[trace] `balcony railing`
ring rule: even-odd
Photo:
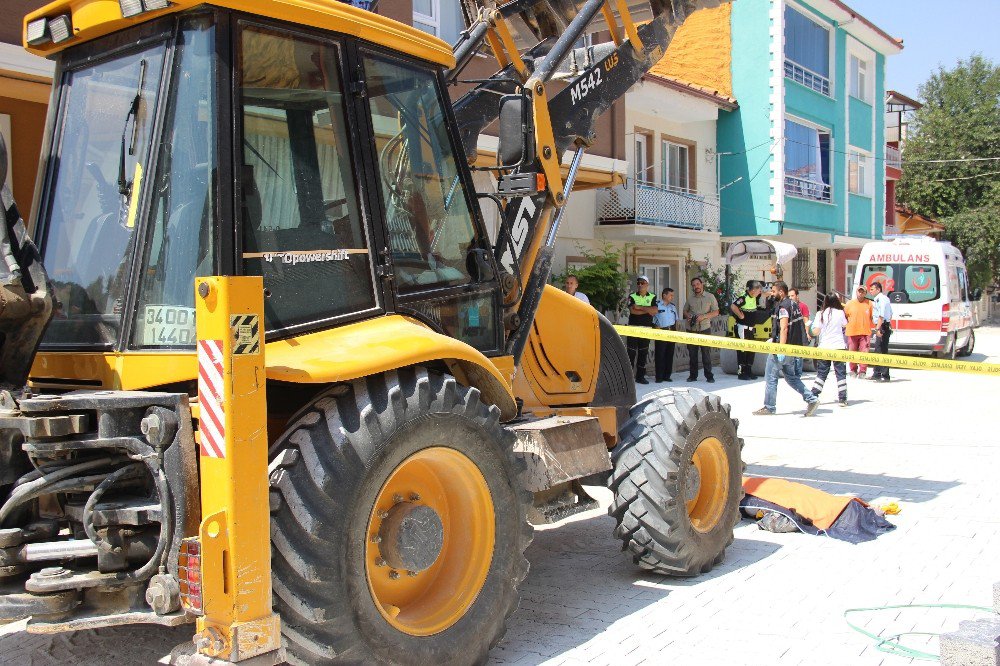
[[[887,145],[885,149],[885,161],[886,167],[901,170],[902,166],[901,161],[901,153],[899,149],[895,147]]]
[[[829,185],[817,180],[807,179],[797,177],[785,174],[785,194],[797,197],[819,201],[827,202],[831,202],[831,189]]]
[[[784,69],[785,77],[791,79],[824,95],[830,97],[830,82],[828,78],[802,66],[790,60],[786,59],[784,63]]]
[[[599,225],[637,224],[717,232],[720,228],[720,209],[718,197],[696,193],[651,183],[637,183],[631,178],[626,185],[599,189],[597,193],[597,210]]]

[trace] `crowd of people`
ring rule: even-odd
[[[821,308],[811,318],[808,306],[799,300],[798,290],[779,280],[771,284],[766,297],[762,281],[749,280],[744,293],[731,302],[730,311],[736,321],[735,336],[754,341],[759,325],[771,320],[771,341],[783,345],[813,345],[824,349],[887,353],[891,334],[892,306],[880,282],[875,281],[868,288],[858,287],[852,299],[844,303],[836,292],[826,294]],[[677,331],[682,316],[688,332],[711,336],[711,321],[721,313],[718,302],[699,276],[691,279],[691,291],[681,313],[674,302],[676,292],[667,286],[658,297],[649,291],[649,277],[640,274],[636,281],[636,290],[628,296],[628,325]],[[765,384],[764,405],[754,415],[775,415],[778,381],[782,377],[806,402],[805,416],[811,416],[816,412],[821,394],[832,369],[837,381],[838,403],[843,407],[848,406],[848,373],[855,379],[867,379],[867,367],[863,364],[816,360],[816,374],[812,387],[808,389],[802,380],[803,357],[776,353],[767,355],[764,374]],[[710,346],[688,343],[689,365],[687,382],[696,382],[700,367],[707,383],[715,383]],[[649,338],[626,337],[626,346],[637,384],[648,384],[646,365],[649,354]],[[671,382],[676,343],[656,340],[654,347],[654,382]],[[737,351],[738,380],[759,379],[753,372],[755,353]],[[589,304],[589,298],[580,292],[577,277],[569,276],[566,281],[567,292]],[[889,382],[889,368],[873,366],[870,380],[880,382]]]

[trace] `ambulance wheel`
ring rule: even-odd
[[[526,514],[532,498],[518,482],[524,464],[513,455],[513,434],[500,425],[498,408],[481,403],[479,390],[459,385],[454,378],[417,368],[400,370],[330,387],[298,413],[270,451],[272,569],[275,608],[280,615],[284,643],[291,663],[372,663],[423,664],[482,663],[505,632],[507,619],[518,605],[518,588],[529,568],[523,554],[532,537]]]
[[[733,541],[733,529],[740,519],[738,505],[743,496],[742,475],[745,468],[741,458],[743,442],[737,435],[738,422],[730,417],[730,407],[714,395],[692,388],[662,390],[647,396],[632,408],[629,419],[620,430],[620,444],[612,451],[613,469],[609,487],[615,495],[608,513],[617,521],[614,533],[639,567],[658,573],[676,576],[691,576],[706,572],[722,561],[726,547]]]
[[[966,357],[971,356],[974,350],[975,342],[975,334],[974,330],[970,330],[969,338],[965,346],[962,347],[958,355],[962,357]]]
[[[950,342],[945,357],[950,360],[955,360],[958,354],[957,343],[957,334],[950,335]]]

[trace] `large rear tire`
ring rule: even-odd
[[[738,506],[742,496],[742,441],[737,434],[738,422],[729,416],[730,407],[717,396],[692,388],[662,390],[648,395],[631,409],[631,417],[621,429],[620,443],[612,453],[614,468],[609,486],[615,495],[608,512],[616,521],[615,534],[640,567],[658,573],[677,576],[691,576],[706,572],[723,559],[725,549],[733,541],[733,528],[740,519]]]
[[[522,466],[513,455],[513,435],[499,424],[499,410],[481,403],[479,391],[459,385],[454,378],[416,369],[407,369],[331,387],[299,412],[271,449],[272,555],[274,599],[291,663],[471,664],[485,662],[488,650],[502,638],[507,618],[518,606],[518,588],[529,568],[523,554],[532,536],[525,516],[531,496],[520,487],[518,476]]]

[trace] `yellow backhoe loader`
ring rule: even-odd
[[[639,566],[665,575],[697,575],[721,561],[738,517],[742,466],[737,425],[720,399],[692,388],[660,391],[638,402],[624,343],[601,313],[547,285],[558,227],[598,118],[657,62],[686,16],[720,0],[512,0],[502,6],[465,1],[466,29],[454,48],[417,29],[334,0],[57,0],[24,18],[25,47],[55,60],[56,68],[30,237],[6,189],[0,277],[0,621],[29,618],[28,631],[53,632],[131,623],[196,624],[193,663],[478,663],[501,638],[527,571],[531,525],[593,506],[579,480],[608,479],[617,541]],[[488,126],[499,136],[488,191],[476,191],[473,174],[479,137]],[[502,224],[490,239],[479,203],[499,206]],[[490,77],[462,76],[484,54],[499,63]],[[599,30],[611,36],[607,43],[581,47],[581,37]],[[452,101],[450,84],[468,91]]]

